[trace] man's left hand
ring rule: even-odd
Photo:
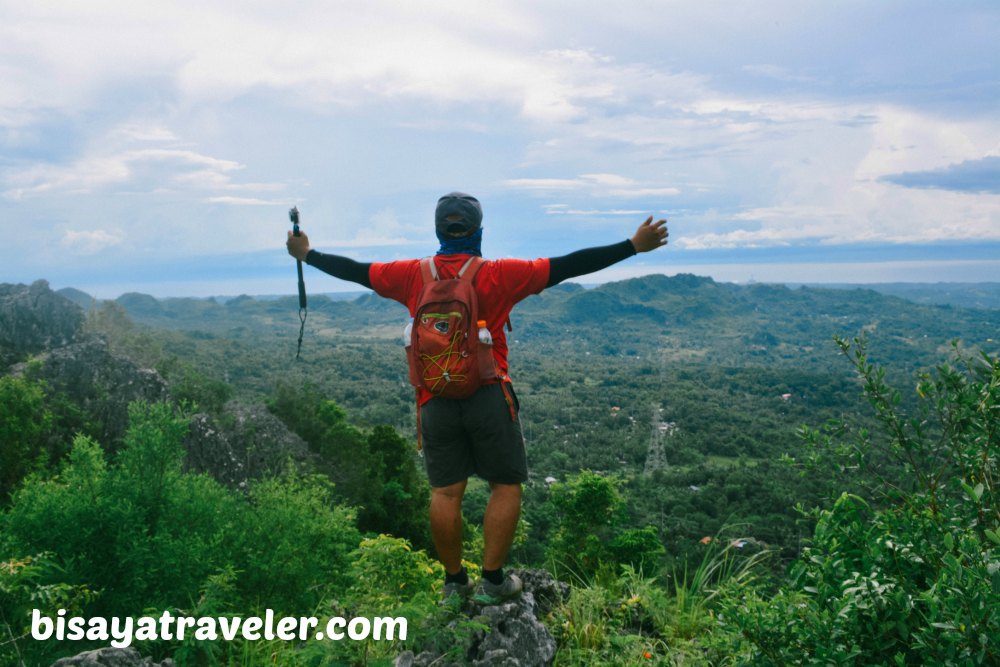
[[[640,225],[631,241],[637,253],[648,252],[663,246],[667,245],[669,233],[667,226],[667,222],[664,218],[653,223],[653,216],[650,216],[645,222]]]

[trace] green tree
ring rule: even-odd
[[[2,376],[0,380],[0,505],[6,500],[11,492],[30,470],[44,468],[48,462],[45,449],[46,439],[54,420],[45,405],[44,387],[41,383],[11,376]]]
[[[12,497],[10,505],[0,516],[0,629],[15,637],[23,633],[27,599],[51,617],[61,607],[79,609],[82,616],[138,616],[149,610],[200,610],[258,615],[267,607],[282,613],[311,615],[323,600],[340,597],[349,585],[351,556],[360,539],[353,510],[336,504],[326,478],[287,473],[278,478],[258,481],[246,493],[226,489],[209,477],[183,472],[181,444],[188,420],[164,404],[135,404],[130,407],[130,424],[121,453],[109,463],[101,446],[89,437],[79,435],[55,476],[30,475]],[[242,644],[221,642],[210,646],[158,646],[162,654],[181,648],[184,655],[237,660]],[[29,664],[48,664],[58,657],[91,647],[77,642],[66,644],[36,642],[38,651]],[[0,657],[9,656],[9,649],[0,643]]]
[[[560,516],[550,548],[550,556],[558,563],[562,563],[571,568],[579,568],[585,573],[593,573],[606,555],[606,544],[613,533],[613,522],[623,503],[614,480],[588,471],[584,471],[567,482],[553,485],[551,501]]]
[[[236,545],[234,560],[241,572],[238,583],[242,598],[253,608],[268,607],[290,613],[309,613],[329,593],[339,591],[349,582],[347,572],[350,561],[349,555],[361,539],[355,525],[355,511],[335,504],[329,481],[319,475],[302,476],[290,472],[278,478],[258,481],[251,489],[246,509],[237,523],[238,529],[231,537]]]
[[[425,477],[416,467],[413,444],[405,440],[390,426],[378,425],[367,435],[366,490],[358,516],[359,527],[363,532],[386,533],[407,539],[419,548],[427,548],[431,546],[428,527],[428,509],[430,489]]]
[[[366,492],[367,477],[365,467],[368,459],[367,440],[363,432],[349,422],[346,411],[334,401],[328,399],[316,385],[308,383],[301,385],[279,383],[268,401],[268,409],[304,440],[320,459],[321,468],[335,483],[337,495],[349,503],[356,505],[361,504]]]
[[[553,485],[550,501],[555,509],[557,517],[548,554],[559,570],[563,568],[580,575],[594,574],[602,564],[613,565],[626,564],[657,569],[660,565],[664,550],[654,527],[633,528],[626,526],[622,512],[624,501],[620,493],[618,480],[588,471],[584,471],[567,482]]]
[[[178,402],[191,406],[195,409],[215,415],[221,414],[226,403],[233,396],[233,388],[225,382],[208,377],[188,364],[181,362],[176,356],[160,361],[155,368],[167,380],[171,397]]]
[[[346,411],[334,401],[327,399],[318,387],[309,383],[302,385],[279,384],[268,404],[269,409],[292,430],[305,440],[322,461],[321,469],[335,482],[335,495],[345,502],[358,508],[359,529],[369,533],[386,533],[405,538],[421,548],[430,546],[427,523],[429,488],[423,474],[417,469],[415,447],[404,439],[391,426],[379,425],[366,432],[351,424]]]

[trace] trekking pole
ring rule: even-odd
[[[300,360],[300,356],[304,333],[304,328],[307,316],[307,300],[303,272],[302,261],[297,259],[296,261],[298,280],[299,311],[300,327],[297,346],[296,360]],[[300,236],[299,221],[299,213],[296,206],[289,210],[289,216],[293,226],[293,236]]]

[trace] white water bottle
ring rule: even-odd
[[[478,337],[481,345],[492,347],[493,342],[491,334],[487,326],[487,322],[484,320],[477,320],[478,332]]]
[[[496,377],[497,373],[492,349],[493,341],[487,322],[483,320],[477,321],[479,344],[478,357],[480,372],[480,377],[484,380],[492,379]]]

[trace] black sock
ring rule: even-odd
[[[457,574],[450,574],[446,572],[445,584],[457,584],[464,585],[468,584],[469,580],[468,574],[464,566]]]
[[[490,570],[482,569],[482,578],[494,585],[499,585],[503,583],[504,577],[503,567],[495,570]]]

